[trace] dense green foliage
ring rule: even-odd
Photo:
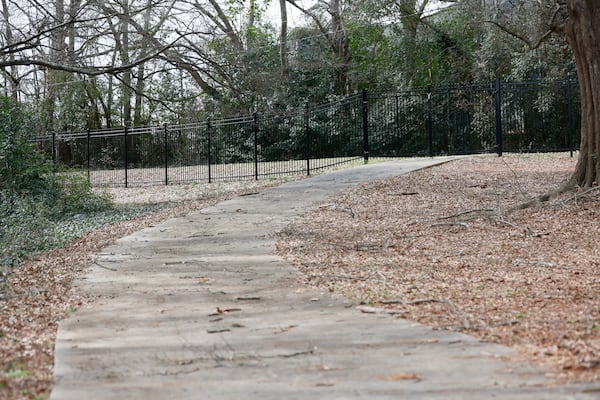
[[[78,174],[65,171],[59,173],[53,170],[52,164],[41,155],[27,140],[34,122],[31,118],[31,113],[26,113],[9,100],[3,97],[0,101],[0,267],[16,265],[24,256],[60,245],[78,235],[85,224],[65,224],[66,220],[80,219],[84,221],[88,213],[105,212],[113,207],[108,196],[94,194],[86,178]]]

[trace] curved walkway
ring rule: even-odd
[[[448,159],[416,159],[363,166],[294,182],[253,195],[240,197],[141,231],[118,241],[99,255],[97,263],[89,267],[78,284],[85,292],[100,296],[97,302],[76,312],[60,323],[56,348],[55,385],[50,399],[261,399],[505,399],[594,399],[593,386],[550,387],[542,372],[529,365],[519,365],[509,360],[514,351],[460,334],[435,330],[386,315],[361,313],[349,300],[303,286],[298,272],[274,253],[274,235],[294,218],[338,192],[361,182],[398,175],[439,163]]]

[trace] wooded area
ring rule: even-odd
[[[281,21],[267,17],[269,1],[163,0],[127,0],[96,3],[81,0],[19,1],[2,0],[2,17],[4,24],[0,37],[0,59],[4,94],[34,112],[38,131],[59,131],[193,120],[213,114],[249,113],[266,109],[284,109],[288,106],[321,103],[337,96],[356,93],[363,89],[407,89],[429,85],[487,80],[498,77],[508,80],[563,79],[576,73],[569,47],[561,36],[553,36],[538,44],[535,38],[544,37],[557,18],[552,2],[514,2],[490,0],[440,2],[424,0],[352,1],[333,0],[325,2],[280,1]],[[287,22],[288,7],[300,11],[304,17],[301,24],[290,26]],[[519,28],[510,35],[506,31],[513,26]]]
[[[571,183],[590,186],[596,183],[599,120],[594,104],[600,90],[596,70],[599,55],[597,27],[593,25],[599,6],[591,0],[556,1],[458,0],[447,1],[417,0],[354,1],[350,0],[309,1],[279,0],[279,19],[267,12],[274,4],[267,0],[184,0],[122,0],[96,3],[79,0],[17,1],[3,0],[1,13],[3,22],[0,37],[0,64],[4,95],[13,99],[28,116],[26,131],[43,133],[203,120],[212,116],[245,114],[265,110],[285,110],[292,106],[320,103],[363,90],[410,89],[433,85],[483,81],[498,77],[505,80],[569,79],[577,75],[582,86],[582,158]],[[535,109],[546,109],[554,98],[541,96],[531,104]],[[292,9],[304,16],[290,25],[288,15]]]

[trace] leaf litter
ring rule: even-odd
[[[505,215],[503,210],[557,186],[573,169],[575,160],[563,155],[509,155],[499,159],[491,156],[472,157],[408,175],[359,186],[312,210],[285,230],[278,243],[278,251],[305,273],[307,284],[342,293],[364,304],[366,311],[384,312],[439,328],[459,331],[517,348],[520,355],[545,365],[559,380],[590,380],[599,379],[600,341],[600,251],[594,240],[600,228],[599,200],[591,194],[566,196],[545,207],[530,208]],[[34,256],[7,277],[0,291],[0,399],[48,398],[52,385],[55,334],[59,321],[92,300],[72,289],[72,282],[101,250],[119,238],[172,217],[212,205],[228,198],[280,183],[275,181],[257,184],[248,182],[212,185],[190,185],[108,190],[117,203],[155,204],[169,201],[169,206],[133,220],[119,222],[87,234],[69,246]]]
[[[307,284],[342,294],[363,305],[363,311],[397,310],[397,316],[441,329],[463,332],[485,340],[514,347],[518,356],[542,365],[559,382],[596,380],[600,378],[600,247],[597,242],[600,232],[600,200],[598,191],[566,194],[557,199],[521,210],[507,212],[510,208],[555,189],[570,176],[576,160],[564,154],[530,154],[499,157],[489,155],[470,157],[406,175],[357,186],[329,200],[326,206],[317,207],[298,219],[281,234],[277,251],[304,273]]]

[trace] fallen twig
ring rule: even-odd
[[[241,301],[257,301],[261,300],[261,297],[255,296],[239,296],[241,297],[237,297],[236,300]]]
[[[496,211],[493,209],[472,209],[448,216],[440,217],[436,219],[441,220],[446,220],[451,219],[470,214],[477,213],[488,213]]]
[[[506,225],[515,228],[519,228],[519,226],[518,225],[511,222],[505,220],[505,219],[500,218],[495,220],[502,225]]]
[[[377,302],[384,305],[401,304],[405,304],[405,302],[401,300],[382,300]]]
[[[213,334],[220,333],[230,332],[231,330],[227,328],[223,328],[225,329],[211,329],[207,330],[208,335],[209,334]]]
[[[439,303],[443,302],[437,299],[416,299],[418,300],[411,301],[406,304],[413,305],[417,305],[429,303]]]
[[[430,225],[430,227],[450,226],[458,226],[466,228],[470,227],[469,226],[467,223],[463,222],[447,222],[445,223],[438,223]]]
[[[112,271],[118,271],[117,269],[108,267],[101,264],[96,261],[95,261],[92,263],[104,269]]]

